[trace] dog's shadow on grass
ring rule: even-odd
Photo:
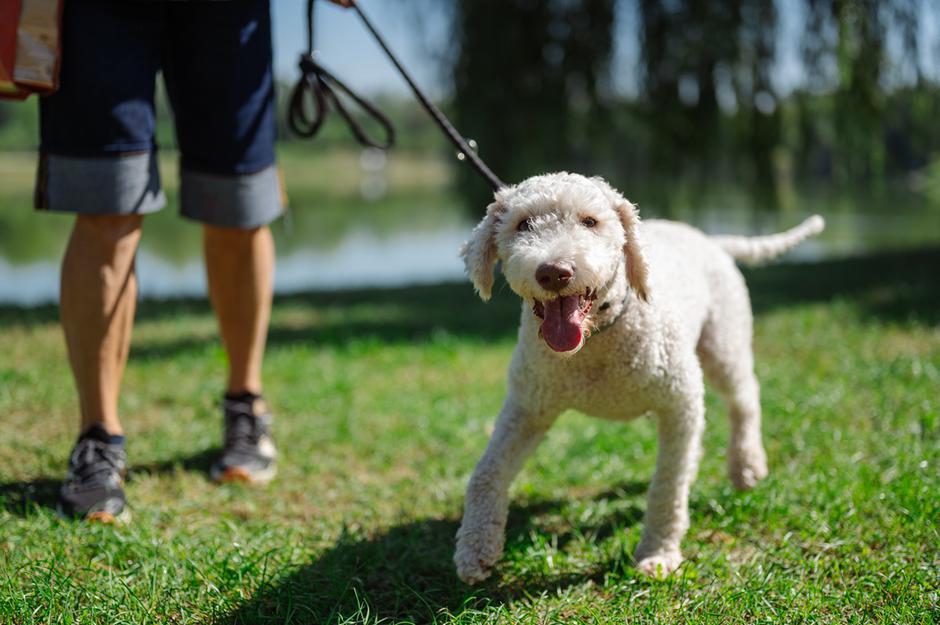
[[[608,563],[584,572],[550,575],[540,571],[504,578],[497,573],[481,586],[469,587],[457,579],[452,558],[459,521],[456,517],[408,522],[365,538],[345,534],[317,559],[262,586],[253,597],[233,611],[217,616],[214,624],[382,622],[428,623],[445,621],[451,615],[464,609],[482,608],[587,582],[601,581],[610,567]],[[507,526],[507,553],[523,553],[537,546],[538,535],[546,533],[535,525],[536,520],[559,513],[569,501],[565,499],[548,499],[516,505],[511,508]],[[561,549],[577,536],[591,535],[594,540],[603,540],[640,522],[643,510],[635,506],[615,508],[598,521],[551,531],[554,548]],[[593,495],[590,500],[619,499],[645,492],[647,484],[639,482],[623,484]]]
[[[0,510],[19,516],[26,516],[37,507],[55,509],[59,490],[62,479],[44,476],[30,480],[14,481],[0,483]]]
[[[39,508],[55,509],[65,469],[60,477],[44,476],[28,480],[13,481],[0,483],[0,510],[23,517],[27,516]],[[221,448],[213,447],[192,454],[152,463],[131,465],[127,479],[132,482],[136,475],[151,474],[170,474],[180,469],[189,472],[199,473],[208,476],[211,463],[221,454]]]

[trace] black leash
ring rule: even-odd
[[[387,149],[394,145],[395,133],[392,123],[379,109],[356,93],[316,62],[313,43],[314,27],[314,0],[307,0],[307,52],[301,55],[299,63],[301,75],[291,94],[288,112],[288,123],[293,132],[304,138],[312,138],[317,134],[326,118],[330,106],[334,107],[344,119],[358,142],[363,146]],[[342,92],[358,105],[384,129],[385,135],[384,141],[375,140],[367,134],[359,122],[354,119],[340,99],[336,96],[336,91]],[[313,115],[309,118],[307,109],[304,105],[304,99],[310,99]]]
[[[313,137],[319,130],[325,118],[329,102],[333,103],[347,123],[357,140],[364,146],[386,149],[394,143],[394,128],[386,116],[374,106],[356,94],[314,60],[313,35],[313,9],[315,0],[307,0],[307,53],[302,55],[299,63],[302,75],[292,93],[287,121],[294,132],[305,138]],[[453,126],[443,113],[425,95],[356,2],[351,6],[409,86],[421,105],[458,150],[458,158],[467,160],[494,190],[507,186],[486,165],[473,148]],[[386,141],[381,143],[370,138],[348,112],[334,93],[334,88],[338,88],[358,104],[386,130]],[[303,100],[307,93],[313,94],[314,119],[307,118]]]

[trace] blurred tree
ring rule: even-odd
[[[776,149],[781,140],[781,113],[778,103],[779,97],[773,85],[772,76],[776,60],[776,48],[778,40],[778,17],[776,4],[762,0],[746,0],[740,3],[741,26],[739,30],[741,79],[738,84],[737,95],[741,120],[742,135],[739,140],[743,148],[743,155],[752,168],[749,178],[752,187],[759,192],[766,191],[759,206],[776,206],[776,188],[779,176],[775,166]]]
[[[653,143],[650,154],[652,168],[663,174],[676,174],[693,166],[706,163],[719,149],[720,114],[716,92],[717,88],[716,74],[727,76],[739,53],[737,34],[741,20],[741,11],[714,3],[686,0],[668,2],[661,0],[639,0],[643,70],[641,90],[644,117],[652,132]]]
[[[484,160],[506,181],[516,181],[543,170],[578,167],[579,155],[588,153],[604,127],[605,108],[600,95],[613,46],[611,26],[614,18],[614,0],[455,0],[454,43],[457,47],[453,73],[454,109],[460,131],[477,140]],[[492,193],[469,167],[459,169],[459,185],[477,210]]]
[[[770,191],[760,202],[775,205],[776,190],[796,176],[832,178],[846,185],[923,167],[940,148],[937,72],[926,72],[921,59],[930,58],[921,21],[937,16],[935,7],[917,0],[540,0],[453,0],[453,106],[461,129],[480,142],[483,157],[509,182],[538,171],[562,168],[605,172],[630,183],[652,176],[689,176],[706,182],[718,174]],[[609,70],[616,32],[635,39],[637,67],[620,66],[637,89],[627,97],[612,95]],[[461,186],[478,202],[488,194],[473,172],[461,167]],[[781,86],[781,47],[791,48],[802,47],[788,81]],[[782,32],[782,14],[796,25]],[[617,20],[633,28],[616,27]]]
[[[809,55],[806,64],[809,79],[817,86],[834,87],[831,118],[834,130],[834,174],[842,181],[883,171],[884,149],[878,131],[885,104],[880,83],[885,62],[886,28],[879,0],[808,0],[809,27],[804,34],[804,49]]]
[[[421,16],[441,11],[451,25],[449,48],[443,56],[450,90],[444,108],[453,115],[460,131],[478,141],[483,158],[508,183],[545,170],[566,169],[605,174],[621,186],[662,192],[657,204],[666,209],[683,178],[703,187],[719,177],[761,192],[758,205],[772,206],[795,178],[833,180],[850,186],[901,174],[915,179],[940,157],[940,35],[924,24],[940,24],[940,3],[924,0],[423,0],[408,0],[417,37],[421,38]],[[445,143],[412,102],[383,101],[401,127],[401,148],[434,151]],[[0,149],[35,147],[35,106],[0,103]],[[484,205],[491,192],[469,167],[457,167],[458,185],[474,214]],[[329,124],[319,139],[322,143],[349,145],[348,132],[339,124]],[[160,128],[170,128],[166,107],[161,108]],[[616,66],[620,75],[611,75],[613,55],[625,52]]]

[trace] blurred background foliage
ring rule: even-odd
[[[642,207],[643,215],[682,219],[711,232],[764,232],[784,228],[811,211],[825,214],[829,226],[821,238],[802,247],[803,259],[935,245],[940,239],[940,3],[923,0],[398,0],[393,9],[383,6],[382,30],[395,18],[437,70],[438,83],[425,84],[464,135],[478,141],[481,156],[501,178],[511,183],[540,172],[562,169],[606,177]],[[398,144],[388,157],[360,152],[336,114],[331,117],[313,144],[295,138],[284,124],[292,74],[278,76],[279,159],[286,181],[293,215],[276,229],[280,253],[332,250],[355,259],[349,240],[389,241],[388,256],[411,254],[414,265],[446,266],[439,279],[460,278],[455,244],[487,205],[492,192],[473,170],[455,160],[453,150],[410,95],[404,91],[369,94],[398,126]],[[30,209],[37,138],[37,108],[34,102],[0,104],[0,261],[21,265],[41,261],[57,262],[71,222],[35,215]],[[158,80],[157,135],[170,209],[150,218],[143,248],[183,268],[200,257],[199,234],[176,220],[176,154],[171,112]],[[435,256],[406,237],[420,229],[438,231]],[[358,27],[350,13],[323,14],[348,27]],[[358,78],[351,69],[343,78],[355,86]],[[363,277],[375,270],[362,266]]]
[[[651,178],[709,181],[717,177],[745,184],[761,194],[759,205],[776,206],[796,181],[820,181],[841,186],[877,185],[894,176],[909,177],[913,184],[929,188],[940,145],[940,62],[940,8],[922,0],[534,0],[400,0],[403,10],[412,12],[420,37],[421,13],[443,12],[450,32],[444,49],[435,50],[445,96],[442,103],[466,135],[476,139],[493,169],[509,182],[540,171],[566,169],[604,174],[626,189],[647,186]],[[377,98],[399,126],[399,149],[417,151],[449,149],[413,101],[398,95]],[[35,107],[0,103],[0,142],[6,149],[35,147]],[[470,169],[457,169],[458,189],[476,210],[489,192]],[[329,123],[319,141],[322,146],[350,145],[345,128]],[[159,107],[163,147],[174,147],[168,106]],[[626,49],[634,62],[612,62],[617,48]],[[284,83],[278,91],[282,109],[290,91]],[[283,127],[282,140],[296,140]],[[675,187],[652,184],[660,191]]]
[[[739,0],[735,2],[687,0],[445,0],[452,10],[454,107],[461,128],[478,139],[495,169],[511,181],[540,170],[564,168],[601,172],[629,189],[657,177],[709,180],[716,176],[743,182],[762,194],[761,205],[775,206],[795,181],[821,181],[843,186],[878,184],[895,175],[921,177],[940,149],[940,86],[937,79],[937,8],[916,0]],[[613,73],[614,36],[635,37],[636,66],[615,65],[618,72],[632,72],[628,77]],[[468,193],[481,193],[471,173],[461,174],[461,183]],[[783,68],[782,47],[797,46],[798,52]],[[796,27],[782,30],[784,11]],[[628,25],[614,32],[617,22]]]

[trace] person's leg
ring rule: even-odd
[[[137,295],[137,282],[134,267],[134,260],[141,233],[142,215],[78,215],[63,260],[61,274],[60,313],[71,366],[78,392],[81,417],[81,432],[100,424],[111,436],[124,433],[118,415],[118,394],[125,365],[127,361]]]
[[[219,322],[220,332],[228,359],[228,373],[223,408],[225,423],[225,445],[222,453],[210,469],[211,479],[221,482],[265,483],[274,477],[276,470],[276,451],[271,432],[272,418],[262,397],[262,364],[271,309],[273,275],[275,258],[273,238],[268,225],[250,228],[224,227],[205,224],[203,232],[210,299]]]
[[[225,430],[224,448],[209,473],[217,481],[267,482],[276,474],[276,452],[271,434],[272,418],[261,396],[261,368],[271,304],[275,246],[267,225],[281,214],[283,204],[274,151],[275,123],[270,14],[268,0],[248,0],[237,3],[169,3],[173,31],[163,71],[175,118],[181,156],[180,213],[203,224],[210,298],[217,315],[230,366],[223,405]]]
[[[219,227],[206,224],[204,228],[204,246],[210,298],[218,320],[222,339],[228,358],[227,395],[234,396],[246,394],[262,395],[262,363],[271,308],[273,276],[275,258],[273,237],[267,226],[249,229]]]
[[[164,71],[176,122],[181,155],[181,213],[202,223],[210,298],[217,316],[229,363],[227,394],[262,393],[261,368],[271,304],[274,263],[274,242],[267,225],[281,213],[282,206],[274,152],[275,129],[270,13],[267,0],[254,0],[233,6],[210,3],[188,3],[172,6],[173,29]]]
[[[153,150],[155,77],[161,61],[161,8],[113,3],[68,3],[62,16],[63,58],[58,91],[40,99],[41,160],[36,195],[37,209],[77,214],[61,269],[61,318],[79,398],[81,432],[99,424],[112,435],[122,432],[117,409],[118,391],[127,357],[137,291],[134,262],[144,214],[159,210],[165,203]]]
[[[123,483],[127,463],[117,405],[122,376],[127,359],[137,293],[134,261],[144,215],[161,209],[166,201],[161,190],[153,137],[155,124],[153,99],[155,78],[161,63],[164,7],[155,3],[96,2],[67,2],[62,15],[63,58],[58,91],[40,99],[40,164],[35,197],[36,209],[77,215],[61,268],[60,308],[68,355],[77,388],[81,431],[69,457],[68,470],[59,493],[58,510],[62,515],[105,521],[128,519]]]

